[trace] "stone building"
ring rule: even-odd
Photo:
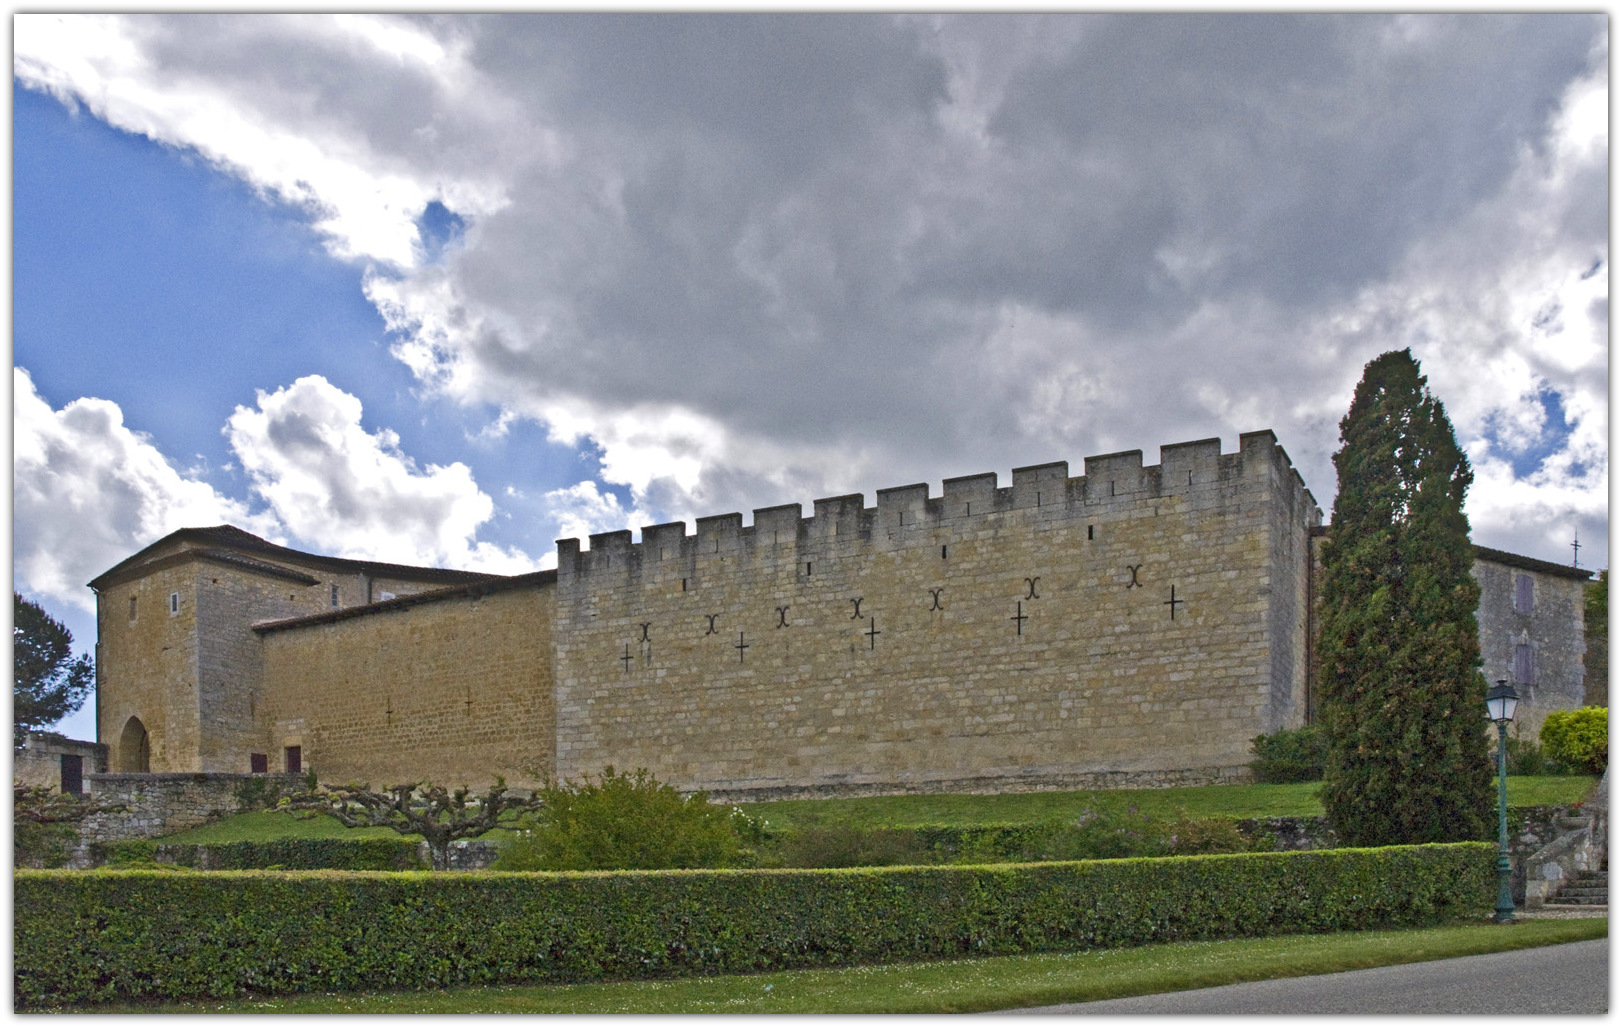
[[[98,730],[115,772],[232,772],[316,769],[324,781],[485,783],[495,773],[517,784],[643,765],[668,782],[723,798],[1166,785],[1244,780],[1252,736],[1303,723],[1309,712],[1313,544],[1322,514],[1272,432],[1257,432],[1224,455],[1217,439],[1161,447],[1159,464],[1144,467],[1140,450],[1087,458],[1081,477],[1060,463],[1015,469],[1003,488],[993,473],[946,480],[938,497],[922,484],[880,490],[870,508],[859,494],[756,510],[748,527],[737,513],[644,528],[638,544],[627,530],[558,542],[558,570],[506,577],[321,557],[277,546],[230,527],[180,530],[98,576]],[[1571,706],[1582,694],[1581,571],[1480,549],[1484,649],[1488,662],[1527,651],[1533,709]],[[1532,579],[1530,607],[1517,592],[1522,574]]]
[[[69,739],[49,733],[28,735],[21,747],[14,747],[12,757],[14,783],[27,786],[43,786],[57,792],[81,794],[86,793],[87,775],[107,772],[107,746],[96,743]]]
[[[1585,705],[1584,587],[1592,573],[1499,550],[1477,546],[1473,574],[1482,589],[1477,613],[1484,673],[1490,681],[1506,680],[1513,684],[1527,707],[1516,710],[1515,731],[1522,738],[1535,739],[1548,712]]]

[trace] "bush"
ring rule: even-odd
[[[1603,773],[1608,761],[1608,722],[1607,707],[1586,707],[1575,710],[1557,711],[1548,714],[1539,735],[1545,753],[1569,774],[1599,775]]]
[[[550,783],[536,793],[544,806],[530,827],[505,847],[495,866],[501,870],[603,870],[724,867],[736,865],[744,858],[732,811],[710,805],[704,792],[683,797],[671,786],[659,783],[646,769],[617,774],[610,765],[597,781]]]
[[[109,807],[84,797],[68,793],[62,793],[44,785],[27,785],[14,780],[14,819],[13,850],[14,866],[45,868],[62,867],[68,862],[80,840],[79,824],[92,813],[121,808]]]
[[[1232,819],[1219,817],[1197,818],[1185,816],[1171,822],[1168,849],[1174,855],[1196,855],[1263,851],[1272,848],[1269,840],[1264,838],[1253,841],[1247,838]]]
[[[1268,735],[1258,735],[1252,741],[1252,751],[1257,755],[1250,765],[1257,781],[1261,783],[1288,783],[1318,781],[1322,780],[1327,741],[1318,725],[1307,725],[1301,728],[1284,730]]]
[[[14,823],[13,850],[15,867],[57,868],[66,866],[79,839],[77,824],[55,823],[41,823],[18,819]]]
[[[315,871],[182,874],[141,871],[18,871],[14,888],[14,994],[19,1007],[153,997],[186,998],[309,991],[428,989],[506,982],[561,983],[734,973],[977,955],[1116,947],[1160,942],[1421,925],[1486,914],[1495,897],[1494,846],[1471,844],[1002,866],[793,871],[748,870],[539,874]]]
[[[1507,739],[1506,756],[1507,773],[1511,776],[1540,776],[1561,774],[1561,769],[1558,763],[1547,756],[1542,746],[1536,741],[1511,737]],[[1493,753],[1493,773],[1497,771],[1497,754]]]
[[[927,843],[917,830],[904,828],[863,828],[841,825],[832,827],[811,827],[787,833],[778,839],[767,858],[771,866],[793,868],[838,868],[933,864],[940,862],[940,853]]]

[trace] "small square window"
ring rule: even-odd
[[[268,773],[268,755],[260,753],[250,753],[250,773],[261,774]]]
[[[170,616],[174,616],[178,615],[180,608],[180,594],[177,592],[171,592],[169,596],[169,612]]]

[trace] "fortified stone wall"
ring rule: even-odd
[[[110,767],[116,771],[141,771],[137,749],[139,732],[130,719],[136,718],[147,734],[149,772],[191,770],[200,742],[197,684],[197,645],[194,564],[166,566],[98,594],[97,697],[97,738],[108,745]],[[169,594],[180,593],[183,597],[178,613],[169,613]]]
[[[365,604],[373,595],[407,596],[473,577],[465,573],[369,564],[303,554],[269,544],[234,529],[182,530],[98,579],[98,736],[110,746],[112,768],[122,772],[247,772],[261,733],[256,726],[256,706],[262,696],[262,644],[250,626],[268,620],[282,620]],[[144,768],[139,750],[144,728],[148,754]],[[246,553],[231,547],[239,538],[251,542]]]
[[[683,789],[708,789],[729,797],[1176,784],[1244,778],[1251,736],[1299,719],[1306,562],[1303,536],[1318,512],[1270,432],[1242,436],[1240,453],[1223,455],[1216,440],[1163,447],[1160,466],[1143,467],[1140,451],[1087,458],[1085,476],[1070,479],[1065,463],[1018,469],[1006,489],[990,474],[947,480],[935,499],[924,484],[881,490],[872,509],[857,495],[818,500],[809,519],[797,504],[758,510],[749,529],[738,514],[699,519],[693,537],[679,524],[647,527],[637,546],[624,531],[559,543],[556,637],[558,772],[567,776],[642,765]],[[1286,597],[1284,613],[1269,615],[1272,597]]]
[[[296,569],[246,571],[209,562],[196,565],[197,624],[200,637],[199,682],[199,717],[206,727],[197,754],[197,762],[185,770],[246,773],[251,770],[249,755],[258,741],[256,720],[263,693],[262,643],[250,628],[255,622],[314,614],[330,607],[330,584]]]
[[[264,649],[263,702],[258,711],[258,751],[278,756],[286,746],[301,745],[304,763],[327,782],[368,781],[379,787],[424,779],[447,785],[485,787],[497,773],[515,785],[532,785],[556,769],[552,669],[554,572],[541,573],[406,597],[360,609],[335,611],[290,622],[258,626]]]
[[[1273,525],[1269,558],[1268,590],[1263,598],[1267,610],[1272,662],[1269,732],[1301,725],[1310,715],[1308,678],[1313,640],[1309,638],[1312,579],[1310,529],[1321,525],[1322,515],[1300,476],[1274,439],[1278,458],[1273,464],[1271,507]]]

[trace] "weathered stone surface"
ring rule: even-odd
[[[1314,540],[1322,516],[1271,431],[1241,435],[1239,452],[1223,454],[1217,439],[1161,447],[1159,464],[1145,467],[1139,450],[1087,458],[1082,477],[1060,463],[1015,469],[1006,487],[992,473],[945,480],[938,498],[923,484],[880,490],[871,508],[860,494],[816,500],[810,517],[796,504],[701,519],[690,536],[682,523],[644,527],[640,544],[625,530],[558,542],[558,570],[510,578],[301,555],[231,529],[182,530],[99,577],[100,732],[115,770],[136,770],[138,725],[146,727],[152,772],[282,770],[294,751],[327,782],[485,784],[497,773],[516,786],[642,766],[675,786],[730,800],[949,791],[982,792],[1163,786],[1247,781],[1250,739],[1311,718]],[[1525,726],[1581,695],[1580,572],[1483,550],[1483,646],[1490,662],[1501,659],[1490,640],[1532,639],[1540,681],[1527,691]],[[1516,574],[1536,575],[1532,609],[1515,611],[1511,591]]]

